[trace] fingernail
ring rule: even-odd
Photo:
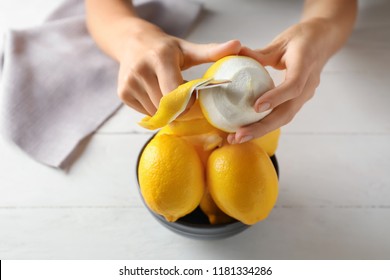
[[[253,136],[249,135],[242,137],[239,141],[239,143],[242,143],[247,142],[253,139]]]
[[[271,103],[262,103],[261,105],[257,107],[257,112],[263,112],[269,109],[271,105],[269,104]]]

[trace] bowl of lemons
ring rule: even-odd
[[[160,130],[144,145],[137,162],[137,176],[141,197],[148,210],[162,225],[177,233],[188,237],[202,239],[218,239],[232,236],[267,218],[276,203],[278,192],[278,166],[275,154],[280,134],[280,128],[262,137],[240,144],[228,144],[227,137],[239,127],[257,121],[267,115],[263,113],[256,113],[252,107],[242,104],[252,104],[259,95],[273,87],[273,83],[268,74],[259,63],[246,57],[234,56],[224,58],[211,66],[202,79],[187,82],[161,99],[159,107],[155,115],[145,117],[140,123],[144,128]],[[204,88],[208,81],[224,79],[232,82],[218,87]],[[196,100],[188,111],[184,113],[192,93],[199,89]],[[225,104],[217,111],[218,104]],[[218,100],[213,100],[213,96],[218,96]]]
[[[168,198],[160,194],[158,190],[152,191],[157,185],[162,186],[162,183],[155,182],[154,180],[158,181],[159,173],[152,175],[155,170],[151,170],[149,164],[145,162],[140,163],[142,159],[148,161],[148,151],[151,146],[155,157],[153,149],[159,149],[154,141],[160,142],[165,140],[158,139],[159,135],[155,135],[147,141],[141,151],[137,163],[137,176],[141,198],[144,204],[154,218],[162,225],[172,231],[183,236],[198,239],[209,240],[226,238],[236,235],[250,227],[250,225],[230,216],[221,210],[214,201],[208,187],[200,182],[194,184],[200,184],[203,191],[194,187],[195,192],[200,192],[201,194],[189,192],[188,194],[178,194],[178,190],[183,190],[193,186],[188,184],[188,181],[193,179],[183,176],[184,172],[176,176],[164,180],[170,190],[170,196],[169,200],[181,200],[181,202],[194,201],[185,211],[173,210],[170,203],[164,204],[158,206],[159,202],[152,196],[161,196],[161,200],[168,201]],[[273,154],[269,158],[277,175],[279,175],[279,169],[276,156]],[[268,142],[273,137],[274,146],[277,142],[278,130],[271,135],[268,135]],[[198,176],[206,183],[205,173],[201,175],[197,172],[193,176]],[[187,207],[186,203],[179,203],[183,204],[178,207],[182,209]],[[161,161],[156,165],[164,164],[165,159],[161,158]],[[277,186],[274,181],[273,189],[277,192]],[[174,171],[179,173],[180,167],[174,168]],[[141,190],[141,185],[144,185],[144,195]],[[255,181],[257,176],[252,176],[252,182]],[[268,214],[268,209],[265,215],[263,211],[263,218]],[[182,162],[178,161],[177,165],[181,166]],[[206,168],[202,168],[203,173],[206,172]],[[171,172],[168,170],[163,177]],[[250,170],[256,172],[252,166]],[[163,150],[169,154],[171,151]],[[163,168],[166,172],[169,168]],[[274,201],[270,201],[271,206]],[[140,183],[140,175],[142,179]],[[256,186],[261,185],[256,183]],[[190,161],[184,160],[189,163]],[[150,147],[148,146],[152,142]]]

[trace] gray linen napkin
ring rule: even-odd
[[[0,126],[3,135],[10,139],[33,158],[40,162],[53,167],[67,168],[73,153],[84,139],[92,133],[120,107],[121,103],[116,94],[116,85],[118,65],[99,50],[87,32],[85,21],[83,0],[67,0],[55,10],[41,26],[22,30],[9,31],[5,38],[3,64],[0,56],[1,90]],[[195,20],[202,6],[198,3],[180,0],[162,0],[158,1],[134,1],[138,14],[149,21],[158,25],[167,32],[176,36],[184,36]]]

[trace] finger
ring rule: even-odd
[[[299,97],[302,93],[302,92],[306,85],[310,71],[309,67],[306,67],[303,61],[298,59],[291,67],[286,70],[286,74],[285,81],[281,84],[275,88],[265,93],[256,100],[254,107],[257,112],[263,112],[270,109],[274,108],[287,101]]]
[[[284,104],[277,108],[266,117],[262,120],[256,123],[241,128],[236,132],[235,137],[236,142],[243,142],[248,136],[252,136],[252,139],[257,138],[263,136],[272,131],[290,122],[295,115],[297,111],[294,109],[293,102],[289,102]]]
[[[141,98],[141,104],[145,104],[148,108],[144,107],[150,112],[155,112],[159,105],[160,100],[162,96],[162,94],[157,77],[156,76],[154,67],[151,67],[147,64],[145,64],[144,67],[138,69],[138,72],[135,72],[134,75],[138,82],[133,85],[138,93],[137,97]],[[149,99],[155,108],[151,109]],[[142,95],[139,94],[142,93]]]
[[[126,100],[122,100],[126,105],[130,107],[143,114],[148,115],[150,114],[145,110],[145,109],[137,100],[133,99],[128,99]]]
[[[261,137],[274,130],[292,121],[296,114],[307,101],[313,97],[315,90],[317,86],[317,81],[311,78],[311,82],[308,82],[303,94],[298,98],[287,102],[282,104],[274,109],[270,114],[263,119],[256,123],[243,127],[239,128],[235,134],[230,134],[227,139],[229,143],[233,144],[246,142],[254,138]]]
[[[292,101],[284,104],[277,108],[273,111],[266,117],[260,121],[247,126],[242,127],[237,130],[235,134],[230,134],[227,139],[230,144],[234,144],[243,143],[259,137],[263,136],[272,131],[282,126],[290,121],[290,116],[296,113],[292,106]]]
[[[172,61],[171,58],[163,57],[160,62],[156,67],[156,73],[158,81],[159,86],[161,90],[162,95],[165,95],[177,88],[181,84],[183,83],[183,78],[181,72],[179,60],[177,57],[176,61]]]
[[[143,86],[142,86],[138,80],[134,79],[128,81],[125,87],[120,95],[121,99],[127,103],[131,103],[129,104],[135,103],[134,100],[135,100],[145,109],[143,110],[147,112],[147,114],[152,115],[156,112],[156,108],[152,102]]]
[[[159,104],[160,101],[163,95],[162,94],[157,77],[154,73],[150,73],[149,75],[145,76],[143,76],[143,86],[145,90],[148,94],[150,99],[155,107],[156,108],[158,108]]]
[[[122,102],[128,106],[138,111],[139,112],[147,115],[148,113],[142,105],[132,96],[130,86],[126,83],[119,86],[118,87],[118,95]]]
[[[138,85],[138,88],[136,89],[136,93],[134,97],[136,98],[139,103],[143,106],[150,116],[152,116],[156,113],[157,109],[155,105],[153,103],[145,89]]]
[[[219,60],[219,59],[229,55],[237,55],[241,48],[241,43],[237,40],[233,40],[223,43],[199,44],[192,43],[185,41],[181,41],[181,48],[183,52],[184,56],[184,62],[183,69],[196,65],[203,63],[212,62]]]
[[[239,54],[241,55],[250,57],[256,60],[261,64],[264,66],[271,66],[277,69],[282,69],[284,65],[281,65],[281,59],[283,55],[283,53],[277,46],[271,45],[264,49],[253,50],[247,47],[242,47]]]
[[[138,95],[137,101],[143,106],[150,116],[154,115],[157,110],[156,108],[149,97],[146,91],[139,90],[137,93]]]

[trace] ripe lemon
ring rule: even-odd
[[[259,138],[256,138],[250,141],[250,142],[254,143],[263,149],[269,156],[273,156],[275,153],[278,146],[279,139],[281,132],[281,128],[274,130],[263,136]]]
[[[138,174],[141,193],[146,203],[151,210],[158,214],[164,216],[167,221],[173,222],[193,211],[199,204],[204,192],[204,178],[203,167],[197,153],[192,145],[182,138],[173,135],[161,134],[152,139],[145,148],[140,158],[138,170]]]
[[[204,214],[208,217],[210,224],[223,224],[228,223],[234,221],[234,219],[226,214],[221,210],[218,207],[215,203],[209,192],[206,190],[199,205]]]
[[[218,207],[226,214],[246,224],[251,225],[256,223],[266,218],[273,208],[276,202],[278,194],[278,180],[276,172],[272,163],[266,152],[253,143],[248,142],[235,145],[227,145],[213,151],[208,160],[207,171],[207,185],[211,195]]]
[[[178,118],[162,128],[156,135],[166,134],[179,136],[192,144],[197,152],[204,167],[206,166],[208,157],[215,148],[222,146],[224,140],[227,136],[227,134],[211,125],[205,118],[200,108],[198,100],[196,101],[189,111],[182,115]]]
[[[213,133],[203,133],[205,134],[186,135],[188,136],[182,135],[180,137],[190,143],[195,149],[204,167],[207,165],[207,161],[209,156],[214,149],[223,145],[223,139],[220,135]],[[157,136],[165,134],[170,135],[176,135],[172,130],[170,126],[166,126],[160,130],[157,134]]]
[[[201,110],[203,114],[210,124],[219,129],[226,132],[235,132],[238,128],[260,120],[270,113],[271,110],[259,113],[254,110],[253,106],[256,100],[265,92],[273,88],[274,84],[270,76],[264,67],[254,59],[242,56],[227,56],[214,63],[206,72],[203,78],[187,82],[166,95],[161,99],[159,107],[156,113],[152,116],[147,116],[141,120],[140,125],[148,129],[156,129],[167,125],[179,117],[181,113],[185,110],[194,92],[198,90],[198,98]],[[215,83],[222,80],[231,82],[210,88],[201,88],[213,82]],[[195,109],[194,115],[200,114]]]

